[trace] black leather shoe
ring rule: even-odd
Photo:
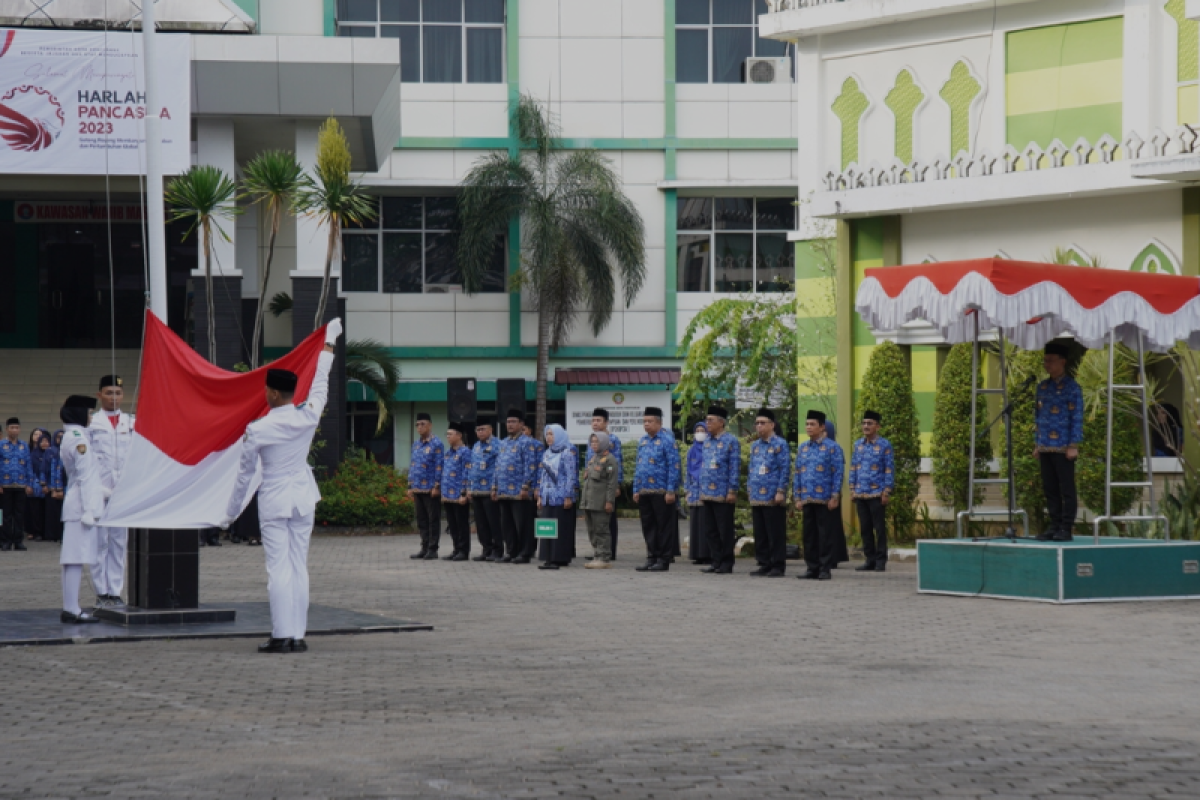
[[[543,570],[558,570],[559,566],[552,562],[546,562],[538,566],[538,569]]]
[[[1036,538],[1037,541],[1053,541],[1056,534],[1057,534],[1057,530],[1052,528],[1042,532]]]
[[[428,551],[424,557],[424,560],[438,560],[437,550],[432,550]]]
[[[10,543],[5,543],[0,546],[0,551],[11,551],[12,547]]]
[[[457,552],[452,552],[452,553],[442,558],[442,560],[450,561],[455,560],[455,556],[458,556]]]
[[[295,653],[300,653],[307,652],[308,648],[304,639],[292,639],[291,651]]]
[[[828,570],[824,570],[819,573],[817,579],[821,581],[831,580],[831,572]]]
[[[490,554],[483,554],[470,559],[475,562],[483,562],[492,561]]]
[[[60,621],[64,624],[87,624],[98,623],[102,621],[84,611],[79,614],[74,614],[65,610],[61,612]]]
[[[711,565],[700,571],[703,574],[713,574],[717,572],[717,567]]]
[[[700,558],[702,559],[697,559],[692,562],[695,565],[712,565],[712,558]]]
[[[805,574],[797,576],[798,579],[803,580],[814,580],[818,579],[820,574],[818,570],[807,570]]]
[[[714,574],[733,574],[733,569],[732,565],[723,565],[715,569]]]
[[[287,653],[292,652],[292,647],[294,640],[289,638],[276,638],[272,637],[266,642],[258,646],[258,653]]]
[[[765,577],[772,578],[780,578],[785,577],[785,572],[780,569],[773,569],[766,573]]]
[[[665,561],[658,561],[648,568],[646,571],[653,572],[664,572],[669,571],[670,563]]]
[[[886,561],[879,561],[875,563],[874,571],[879,572],[886,572]]]
[[[425,559],[428,554],[428,550],[422,550],[410,556],[411,559],[418,560]]]
[[[762,577],[767,575],[770,571],[769,567],[761,566],[757,569],[752,571],[748,574],[753,577]]]
[[[511,563],[516,564],[527,564],[531,563],[531,558],[527,556],[522,556],[511,559]]]
[[[513,559],[512,555],[506,555],[508,556],[503,556],[496,559],[497,563],[512,563]]]
[[[20,551],[25,551],[28,549],[23,542],[17,542],[14,546],[13,550]]]
[[[1055,542],[1069,542],[1073,541],[1073,534],[1069,531],[1063,531],[1061,530],[1056,532],[1052,540]]]
[[[868,561],[862,565],[854,569],[854,571],[859,572],[866,572],[875,571],[876,562]]]
[[[468,561],[469,559],[467,554],[461,552],[452,555],[448,560],[457,562]]]
[[[657,563],[657,560],[648,560],[641,565],[635,568],[635,571],[643,572],[648,571]]]

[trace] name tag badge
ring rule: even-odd
[[[764,465],[759,467],[759,474],[762,475],[766,475],[768,471],[766,466]]]

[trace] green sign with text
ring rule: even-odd
[[[558,521],[555,519],[537,519],[535,529],[535,537],[539,539],[558,539]]]

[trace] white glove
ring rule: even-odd
[[[328,323],[326,329],[326,344],[331,345],[335,344],[338,338],[342,335],[343,331],[342,324],[340,318],[336,318]]]
[[[81,518],[81,521],[84,526],[90,527],[94,527],[97,521],[95,517],[89,513],[84,513]]]
[[[235,518],[230,517],[226,517],[218,523],[218,527],[223,531],[227,531],[231,525],[235,522]]]

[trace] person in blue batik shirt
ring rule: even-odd
[[[444,451],[442,442],[432,434],[432,424],[430,414],[421,412],[417,414],[416,431],[418,435],[412,446],[409,474],[409,495],[414,500],[417,523],[421,539],[421,547],[418,553],[411,555],[412,559],[437,560],[441,531],[441,517],[440,486],[443,469]]]
[[[493,418],[481,416],[476,422],[475,432],[478,440],[472,448],[470,480],[470,492],[476,522],[477,534],[483,553],[473,561],[498,561],[503,557],[504,547],[500,525],[499,508],[493,497],[493,487],[500,446],[493,434]]]
[[[786,542],[787,496],[790,467],[790,454],[787,442],[776,433],[775,414],[769,409],[763,408],[757,412],[755,422],[757,437],[751,446],[747,485],[751,508],[755,543],[755,554],[759,569],[749,573],[753,576],[784,577],[786,569]]]
[[[531,497],[526,501],[525,526],[521,532],[520,563],[527,563],[533,559],[537,549],[537,542],[535,536],[535,528],[537,512],[537,492],[541,484],[542,460],[546,447],[534,434],[536,427],[536,415],[530,414],[525,417],[523,424],[523,436],[522,440],[527,451],[527,457],[534,466],[532,485],[534,490]]]
[[[538,557],[543,563],[538,568],[544,570],[554,570],[568,566],[576,554],[575,541],[577,512],[575,506],[578,483],[578,454],[565,429],[558,425],[547,425],[544,432],[546,444],[543,452],[539,474],[538,509],[540,518],[557,520],[557,539],[543,539],[540,543]]]
[[[0,441],[0,486],[3,490],[0,500],[0,511],[4,515],[0,538],[0,550],[7,551],[16,550],[23,551],[27,549],[24,543],[24,521],[27,498],[32,495],[34,478],[31,465],[31,455],[27,444],[20,440],[20,420],[14,416],[6,421],[6,438]]]
[[[48,463],[48,486],[49,490],[46,500],[46,514],[44,540],[61,543],[63,530],[62,519],[62,509],[66,483],[63,471],[60,447],[65,431],[61,429],[55,432],[46,456]]]
[[[674,556],[678,552],[677,519],[676,503],[681,485],[680,461],[673,436],[663,428],[663,411],[656,407],[646,407],[644,414],[644,435],[639,439],[633,485],[633,500],[638,504],[641,524],[647,551],[647,560],[636,571],[651,572],[667,572]]]
[[[689,448],[687,456],[685,482],[687,494],[686,501],[691,510],[689,525],[689,557],[694,565],[703,565],[712,564],[709,548],[708,535],[701,509],[700,475],[703,465],[703,446],[708,437],[707,423],[700,421],[693,426],[693,443]]]
[[[49,479],[48,470],[49,466],[47,454],[50,446],[50,434],[46,429],[36,428],[31,435],[29,444],[30,450],[31,472],[33,479],[31,487],[32,491],[27,500],[25,531],[36,541],[43,541],[45,530],[45,500],[49,495]]]
[[[592,431],[606,433],[610,441],[610,452],[617,465],[618,493],[618,498],[624,481],[622,444],[618,437],[608,430],[609,414],[607,409],[599,407],[594,409],[591,424]],[[609,527],[611,546],[611,560],[616,560],[617,554],[618,527],[615,509],[610,518]],[[596,454],[589,439],[588,450],[589,459]]]
[[[733,570],[735,538],[734,517],[740,478],[740,441],[726,430],[728,412],[724,407],[714,405],[708,408],[706,420],[709,436],[702,448],[703,459],[699,482],[702,505],[700,511],[704,518],[703,527],[707,530],[712,564],[701,572],[711,574],[731,574]]]
[[[808,439],[797,447],[793,481],[793,492],[797,508],[803,513],[803,547],[807,570],[802,579],[829,580],[837,558],[833,515],[837,512],[844,473],[844,455],[839,445],[827,438],[825,428],[826,414],[811,409],[807,415],[805,429]]]
[[[888,557],[886,519],[885,511],[894,487],[894,454],[890,442],[879,435],[882,418],[878,412],[866,410],[861,424],[863,437],[853,443],[849,476],[850,491],[858,517],[863,543],[865,563],[854,571],[885,571]]]
[[[454,551],[442,560],[457,561],[468,561],[470,549],[470,493],[470,477],[472,454],[464,441],[466,427],[460,423],[450,423],[446,433],[447,451],[444,458],[441,482],[441,498]]]
[[[1083,398],[1079,385],[1067,372],[1068,349],[1064,344],[1049,343],[1045,346],[1043,365],[1050,378],[1038,384],[1036,396],[1036,443],[1034,454],[1039,460],[1044,493],[1050,520],[1048,529],[1038,536],[1038,540],[1066,542],[1073,539],[1072,529],[1076,518],[1078,505],[1075,478],[1075,463],[1078,456],[1078,447],[1083,441]]]
[[[537,465],[531,461],[532,451],[528,446],[523,431],[524,425],[523,412],[517,409],[507,411],[506,422],[507,437],[500,443],[493,488],[493,499],[498,500],[501,530],[507,554],[495,560],[499,563],[529,563],[530,559],[521,557],[522,533],[526,526],[527,513],[535,488],[533,481]]]

